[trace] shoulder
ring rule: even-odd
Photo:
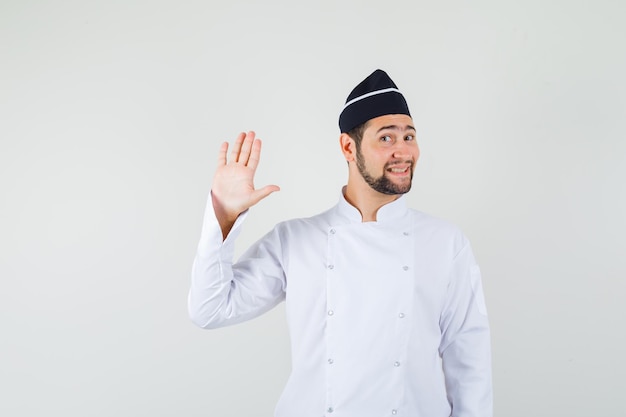
[[[408,209],[412,220],[412,225],[415,232],[421,239],[447,246],[452,252],[457,253],[470,242],[459,226],[449,221],[421,211],[413,209]]]
[[[447,220],[425,212],[410,208],[409,211],[410,215],[412,218],[413,224],[419,227],[427,228],[437,230],[443,233],[448,233],[453,234],[462,233],[460,228],[455,224]]]
[[[274,226],[278,233],[282,235],[300,231],[308,231],[310,232],[316,230],[324,231],[330,227],[332,214],[332,208],[323,212],[310,217],[295,218],[283,221]]]

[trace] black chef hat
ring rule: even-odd
[[[398,89],[396,85],[384,71],[377,69],[370,75],[354,88],[348,97],[339,118],[339,126],[342,133],[346,133],[363,123],[376,117],[389,114],[403,114],[411,116],[405,99]]]

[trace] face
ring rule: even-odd
[[[419,149],[415,136],[415,131],[411,117],[404,115],[384,115],[370,120],[363,134],[361,144],[356,150],[356,164],[360,174],[368,185],[376,191],[389,195],[405,194],[410,190],[415,166],[419,156]]]

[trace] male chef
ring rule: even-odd
[[[410,190],[415,166],[420,155],[414,124],[404,97],[387,73],[378,69],[351,90],[339,118],[339,143],[348,167],[348,179],[335,206],[316,216],[281,223],[247,250],[237,262],[233,263],[233,245],[249,212],[249,208],[279,188],[273,184],[256,190],[253,181],[262,148],[253,131],[238,136],[229,152],[229,143],[222,144],[193,269],[188,309],[193,322],[206,329],[239,323],[256,317],[285,300],[292,352],[292,372],[275,410],[275,417],[492,417],[492,393],[489,327],[479,269],[467,238],[452,224],[407,207],[404,195]]]

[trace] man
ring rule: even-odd
[[[252,132],[238,135],[227,162],[228,143],[223,143],[193,269],[189,303],[190,317],[200,327],[211,328],[238,323],[260,315],[285,299],[292,348],[292,372],[276,409],[276,417],[372,417],[395,416],[426,417],[491,417],[492,399],[489,330],[479,270],[466,237],[454,226],[407,207],[402,195],[409,191],[419,152],[413,124],[405,99],[386,73],[377,69],[350,93],[339,119],[341,149],[348,164],[349,179],[336,206],[318,216],[281,223],[249,249],[237,263],[232,263],[233,245],[249,208],[279,188],[274,185],[255,190],[253,180],[262,145]]]

